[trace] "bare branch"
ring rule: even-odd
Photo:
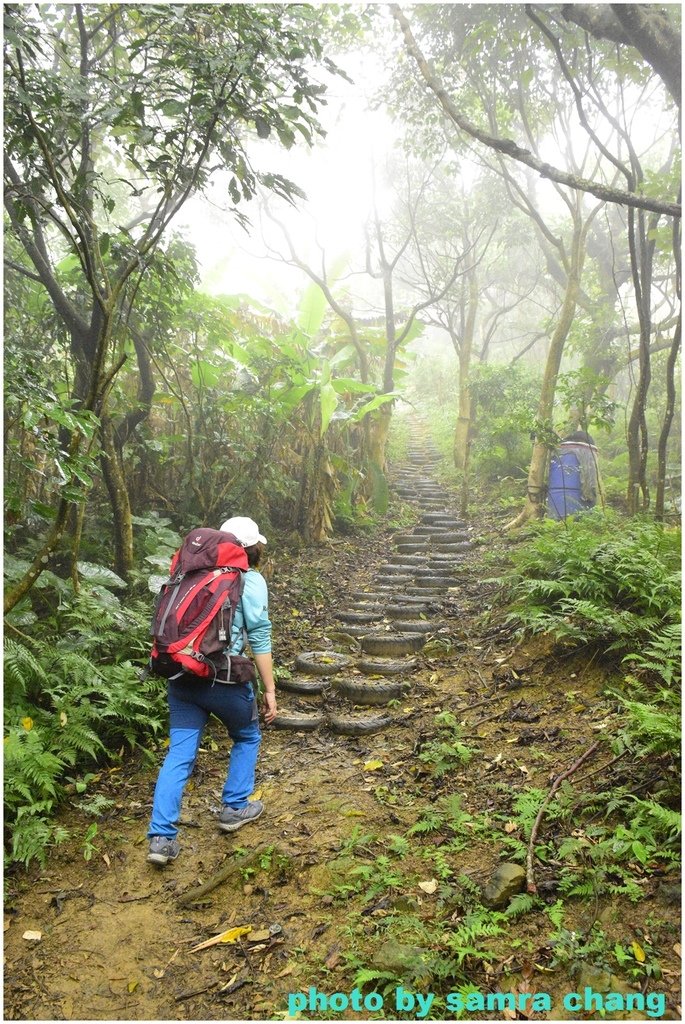
[[[529,151],[519,146],[511,139],[492,136],[481,129],[460,112],[437,77],[416,43],[409,24],[398,5],[391,4],[391,13],[403,31],[407,51],[414,59],[429,89],[435,94],[445,113],[456,126],[491,149],[523,163],[535,170],[543,177],[576,190],[590,193],[603,202],[612,202],[638,209],[647,210],[673,217],[681,217],[681,205],[662,201],[618,189],[568,173],[542,161]]]

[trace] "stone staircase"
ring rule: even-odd
[[[332,650],[307,651],[296,656],[292,678],[278,680],[280,711],[273,725],[277,728],[306,732],[325,727],[335,733],[357,736],[373,733],[390,726],[396,720],[387,705],[406,696],[412,689],[412,678],[422,667],[421,653],[427,642],[438,636],[449,637],[453,632],[448,598],[454,598],[461,574],[467,569],[472,542],[467,524],[453,514],[454,496],[435,479],[441,459],[431,443],[418,431],[405,463],[391,474],[391,488],[400,499],[418,508],[421,521],[412,529],[394,534],[393,551],[379,569],[371,586],[350,593],[344,609],[335,616],[346,638],[345,647],[359,647],[355,655]]]

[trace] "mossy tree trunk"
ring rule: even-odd
[[[550,440],[553,435],[553,415],[556,385],[566,340],[574,319],[585,254],[585,241],[589,220],[584,223],[576,215],[572,240],[568,276],[562,305],[550,343],[546,361],[537,414],[537,432],[529,467],[526,499],[524,507],[518,516],[507,525],[505,529],[514,529],[535,518],[540,518],[544,515],[550,450]]]

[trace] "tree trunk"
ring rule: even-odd
[[[470,386],[470,371],[478,298],[478,288],[475,268],[472,267],[468,274],[468,307],[463,334],[458,347],[459,371],[458,417],[455,430],[453,456],[455,467],[459,470],[465,470],[468,459],[468,452],[470,444],[472,413],[472,402]]]
[[[392,402],[388,402],[369,415],[368,453],[367,453],[369,462],[375,464],[384,475],[386,471],[386,449],[392,418]]]
[[[466,446],[465,458],[462,470],[461,492],[460,503],[460,514],[464,519],[468,518],[468,510],[470,494],[470,468],[471,446],[470,442]]]
[[[664,521],[667,453],[668,440],[673,419],[676,399],[675,370],[681,339],[681,319],[679,318],[667,362],[666,375],[666,383],[667,399],[663,422],[658,444],[658,454],[657,485],[655,503],[655,516],[658,521]]]
[[[331,518],[332,482],[329,470],[328,455],[325,442],[322,438],[314,445],[307,447],[302,460],[302,473],[296,521],[297,526],[305,542],[321,542],[328,534],[332,525]]]
[[[667,404],[658,445],[658,463],[657,486],[655,509],[657,520],[663,521],[664,515],[666,476],[667,447],[674,411],[676,397],[675,368],[681,341],[681,313],[679,313],[672,344],[667,362],[666,375]],[[682,295],[681,266],[681,228],[680,221],[675,221],[673,227],[673,251],[676,271],[675,278],[675,288],[677,297],[680,303]]]
[[[650,499],[646,470],[648,447],[648,437],[646,419],[646,402],[651,379],[650,343],[651,337],[651,290],[654,243],[649,241],[643,212],[638,213],[636,230],[634,210],[628,212],[628,234],[633,282],[640,328],[638,375],[635,396],[627,428],[627,441],[629,461],[629,476],[627,494],[628,512],[632,515],[649,507]],[[650,233],[657,227],[653,220],[649,225]]]
[[[113,423],[108,416],[104,415],[101,422],[101,434],[102,446],[101,463],[104,479],[109,496],[113,514],[113,519],[115,550],[115,570],[122,578],[126,579],[134,564],[133,549],[133,530],[131,509],[120,452],[115,444]]]
[[[78,559],[86,508],[86,501],[83,501],[79,506],[74,508],[72,535],[70,573],[73,587],[75,593],[79,593],[80,587],[78,571]]]
[[[579,290],[584,256],[584,245],[585,231],[577,220],[574,228],[571,265],[559,318],[551,340],[546,362],[538,410],[538,428],[529,468],[526,503],[520,514],[504,528],[511,529],[518,527],[534,518],[540,518],[544,515],[551,435],[553,431],[553,415],[556,384],[566,339],[573,322]]]
[[[39,576],[48,566],[50,559],[63,536],[69,512],[72,507],[71,503],[62,498],[59,503],[54,522],[47,539],[34,557],[30,567],[22,578],[4,597],[4,614],[9,613],[30,590]]]

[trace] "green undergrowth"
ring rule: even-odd
[[[622,850],[645,866],[657,853],[677,865],[679,853],[672,840],[680,830],[679,755],[681,736],[681,613],[680,528],[666,528],[647,518],[628,518],[600,509],[562,522],[545,521],[534,526],[530,538],[513,553],[503,577],[501,599],[507,619],[518,627],[520,635],[545,634],[553,636],[566,651],[582,652],[610,669],[616,681],[606,689],[605,697],[616,702],[613,727],[608,737],[617,758],[626,758],[634,767],[632,788],[609,788],[597,799],[596,816],[605,808],[621,812],[621,822],[613,834],[596,833],[597,826],[564,847],[565,854],[579,858],[584,868],[568,892],[586,895],[595,892],[598,878],[607,886],[605,857],[616,860]],[[630,899],[639,898],[634,879],[624,878],[621,864],[608,874]]]
[[[127,629],[111,621],[86,593],[68,610],[69,630],[61,614],[56,612],[53,633],[22,639],[8,630],[4,661],[5,701],[4,768],[5,792],[5,823],[9,836],[8,859],[28,864],[34,858],[44,865],[49,848],[70,837],[65,830],[54,822],[53,816],[65,797],[66,786],[85,792],[95,765],[121,758],[125,748],[132,749],[160,731],[165,718],[162,686],[157,678],[141,679],[141,666],[130,659],[146,633],[142,611],[128,613]],[[97,803],[84,808],[98,814]]]
[[[153,598],[150,577],[164,577],[179,538],[164,519],[150,517],[139,521],[139,568],[128,585],[110,569],[95,562],[79,562],[79,590],[75,593],[72,581],[52,571],[44,571],[26,598],[6,617],[4,661],[4,752],[6,860],[28,865],[34,860],[44,865],[51,848],[71,838],[54,816],[71,793],[80,796],[77,806],[96,819],[106,807],[94,791],[98,765],[120,761],[128,749],[146,752],[146,744],[163,729],[165,721],[165,689],[160,679],[142,674],[149,652],[149,628]],[[21,577],[32,554],[29,549],[24,557],[5,556],[5,577],[10,582]],[[92,823],[81,838],[86,859],[96,823]]]
[[[661,919],[657,912],[627,913],[626,907],[640,905],[664,874],[678,873],[680,816],[649,798],[635,794],[629,785],[611,788],[595,781],[577,787],[565,781],[547,806],[534,848],[537,892],[522,891],[497,909],[485,905],[482,886],[500,861],[524,865],[534,824],[548,789],[493,781],[487,810],[469,811],[459,793],[470,752],[454,719],[444,713],[436,716],[436,738],[421,748],[413,780],[400,786],[403,796],[393,803],[391,789],[379,785],[375,794],[382,806],[414,811],[414,823],[383,834],[359,824],[339,846],[316,893],[331,902],[331,922],[340,920],[337,908],[345,908],[345,921],[339,939],[344,959],[332,969],[328,956],[308,958],[303,965],[310,983],[325,991],[379,992],[389,1008],[396,988],[436,995],[426,1019],[459,1018],[447,1005],[448,994],[509,989],[526,963],[552,975],[561,970],[572,974],[586,964],[617,975],[633,986],[658,985],[662,975],[661,956],[678,938],[678,922]],[[383,1009],[372,1017],[393,1016]]]
[[[674,667],[679,658],[678,648],[663,644],[664,632],[674,642],[680,621],[680,529],[664,528],[649,519],[627,519],[611,511],[598,510],[562,521],[546,520],[534,527],[531,539],[511,555],[511,566],[502,578],[503,598],[510,607],[509,617],[530,633],[551,633],[559,639],[580,645],[598,644],[604,653],[612,652],[635,659],[639,650],[648,644],[653,655],[653,666],[669,685],[673,680]]]
[[[517,626],[521,635],[544,634],[553,636],[568,649],[584,650],[590,657],[593,653],[622,671],[623,681],[615,692],[626,713],[625,738],[642,754],[676,753],[680,743],[681,613],[680,528],[666,528],[646,518],[627,519],[614,512],[598,510],[560,522],[546,520],[533,526],[531,537],[510,556],[509,565],[498,581],[502,584],[501,603],[506,606],[506,618]]]

